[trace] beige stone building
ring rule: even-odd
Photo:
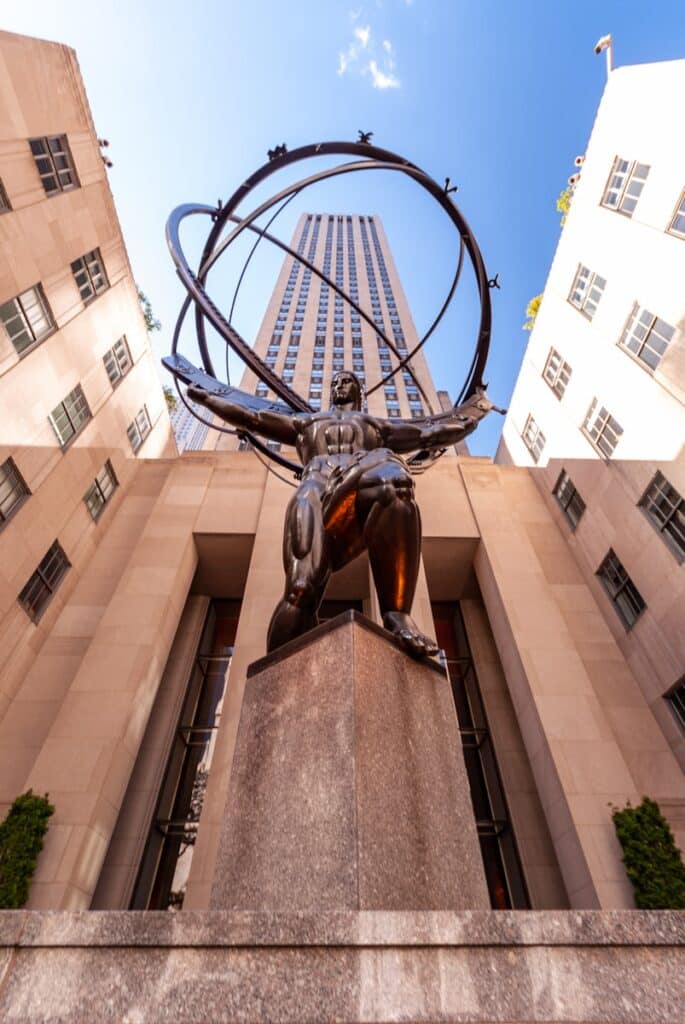
[[[100,544],[140,458],[172,454],[175,447],[105,169],[74,52],[65,46],[0,32],[0,402],[3,412],[0,436],[0,553],[1,633],[4,653],[0,686],[0,799],[5,807],[22,786],[68,686],[70,670],[84,652],[107,597],[110,572],[101,565],[98,594],[90,594],[89,624],[63,632],[66,612],[86,566],[98,563]]]
[[[3,551],[3,633],[14,645],[0,672],[5,700],[0,728],[4,806],[28,787],[48,794],[56,807],[30,895],[31,908],[208,908],[248,665],[264,654],[267,623],[282,590],[281,531],[291,481],[273,476],[253,452],[236,449],[232,438],[210,450],[170,453],[166,437],[134,459],[128,450],[126,396],[134,371],[113,392],[100,372],[110,331],[132,333],[136,300],[120,237],[115,234],[124,269],[116,288],[104,236],[93,233],[79,241],[62,268],[64,289],[73,285],[70,261],[99,247],[111,287],[84,309],[79,305],[73,329],[121,290],[131,321],[114,305],[97,321],[103,348],[70,351],[53,367],[49,338],[11,369],[12,377],[44,353],[45,365],[33,379],[34,435],[21,426],[25,405],[7,423],[24,439],[6,449],[32,490],[0,534]],[[415,482],[423,521],[423,557],[414,614],[421,628],[438,636],[450,675],[492,905],[541,908],[633,906],[608,807],[649,794],[659,800],[677,825],[685,794],[676,752],[601,601],[553,501],[547,501],[530,469],[449,453]],[[258,350],[313,403],[324,401],[331,374],[338,364],[357,371],[371,389],[396,357],[312,276],[285,260],[256,342]],[[313,214],[300,218],[294,246],[342,280],[401,350],[417,337],[378,217]],[[64,455],[38,414],[80,380],[89,403],[100,380],[104,404]],[[370,395],[369,410],[380,415],[416,415],[440,403],[425,362],[416,359],[416,373],[425,395],[408,376]],[[22,588],[55,536],[72,562],[37,624],[26,614]],[[352,606],[379,621],[367,559],[362,557],[332,579],[322,611],[324,618]],[[109,458],[119,486],[95,525],[83,500],[89,480]],[[85,193],[78,130],[64,127],[80,185],[66,196],[41,197],[35,212]],[[89,121],[82,134],[98,183],[93,192],[115,217]],[[11,136],[25,146],[24,171],[37,172],[26,141],[61,128],[53,121],[24,128]],[[51,278],[42,268],[4,290],[9,299],[40,281],[51,300]],[[60,74],[65,61],[86,110],[72,53],[47,46]],[[64,465],[59,493],[38,488],[27,467],[47,464],[43,489]],[[47,45],[3,36],[3,54],[39,48]],[[2,155],[0,172],[11,201],[16,192]],[[17,71],[14,92],[37,100]],[[145,381],[144,331],[137,371]],[[0,217],[0,230],[19,214],[14,210]],[[33,233],[20,233],[30,259]],[[254,377],[245,376],[244,387],[261,391]]]

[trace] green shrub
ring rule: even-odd
[[[623,859],[628,876],[634,888],[636,905],[642,909],[685,909],[685,865],[668,823],[661,813],[657,802],[645,797],[640,805],[634,808],[629,804],[625,809],[613,808],[612,815],[616,833],[623,850]]]
[[[0,909],[14,909],[22,907],[28,898],[30,884],[36,865],[38,855],[43,846],[43,840],[48,828],[48,820],[55,810],[46,796],[36,796],[30,790],[15,800],[0,827]]]

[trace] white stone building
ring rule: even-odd
[[[685,138],[671,127],[669,111],[685,88],[685,60],[611,69],[585,153],[579,143],[578,171],[572,199],[510,405],[497,458],[498,463],[540,467],[533,473],[569,542],[604,614],[672,747],[683,763],[685,744],[685,440]]]

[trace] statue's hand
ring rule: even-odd
[[[203,405],[206,405],[211,394],[206,390],[196,385],[190,385],[187,389],[187,397],[196,402]]]

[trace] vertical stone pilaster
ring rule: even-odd
[[[151,513],[31,771],[27,784],[37,792],[48,792],[56,810],[50,826],[49,842],[41,858],[32,887],[30,906],[85,910],[89,905],[98,877],[197,563],[192,528],[211,473],[212,464],[196,460],[175,465]]]
[[[482,537],[475,560],[477,577],[572,907],[620,908],[633,906],[632,892],[626,876],[611,819],[610,804],[640,800],[636,785],[565,620],[556,586],[562,584],[578,592],[586,588],[561,536],[547,530],[549,516],[529,475],[492,466],[462,464],[462,473]],[[544,535],[547,547],[542,558],[534,538]]]

